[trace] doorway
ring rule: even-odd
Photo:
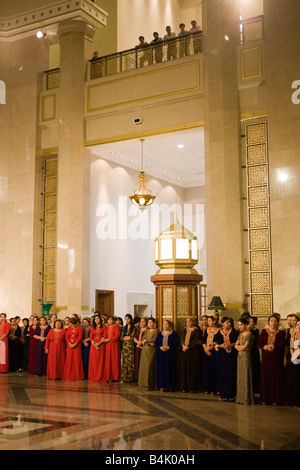
[[[101,312],[99,313],[101,314],[105,314],[109,316],[114,315],[114,291],[104,290],[96,290],[95,297],[95,311]]]

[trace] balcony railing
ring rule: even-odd
[[[60,79],[60,69],[58,68],[53,68],[55,69],[51,69],[44,72],[44,76],[43,81],[44,79],[43,89],[49,90],[52,89],[57,88],[59,87]]]
[[[165,40],[153,45],[145,47],[138,47],[105,56],[95,60],[90,60],[90,79],[94,79],[137,69],[154,64],[161,63],[180,58],[197,54],[202,52],[202,32],[197,32],[170,40]]]
[[[252,41],[259,40],[264,38],[264,19],[263,15],[262,15],[243,20],[242,20],[240,25],[241,43],[246,43]]]

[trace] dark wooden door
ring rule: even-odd
[[[101,315],[102,314],[105,314],[109,316],[114,314],[114,291],[102,290],[96,290],[95,299],[95,311],[99,311]]]

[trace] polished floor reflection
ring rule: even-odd
[[[288,406],[264,406],[259,404],[248,406],[225,402],[219,402],[218,397],[203,394],[185,395],[179,392],[141,391],[136,384],[100,384],[87,382],[48,381],[45,377],[30,376],[26,373],[0,374],[0,449],[31,450],[183,450],[300,450],[300,412]]]

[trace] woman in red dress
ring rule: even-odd
[[[28,364],[28,373],[31,374],[35,374],[35,365],[36,345],[37,340],[38,339],[34,338],[36,331],[37,326],[39,325],[39,321],[38,317],[34,316],[32,320],[32,324],[29,329],[30,337],[31,338],[30,343],[29,351]]]
[[[102,319],[100,315],[95,315],[93,319],[93,324],[90,333],[90,339],[91,343],[89,363],[89,372],[88,377],[89,381],[94,382],[106,382],[105,369],[105,347],[106,343],[105,340],[107,337],[107,331]]]
[[[5,313],[1,313],[0,318],[0,373],[4,373],[9,371],[9,363],[8,342],[8,337],[10,330],[10,324],[11,323],[6,320],[6,315]]]
[[[270,315],[268,322],[268,328],[263,329],[257,341],[257,345],[262,351],[261,376],[260,392],[261,402],[264,404],[271,403],[275,405],[278,404],[284,404],[285,400],[284,385],[284,360],[285,336],[284,331],[278,329],[279,323],[276,315]]]
[[[45,348],[45,352],[48,356],[47,363],[47,373],[46,375],[47,379],[62,379],[64,370],[66,351],[66,343],[65,339],[66,335],[66,331],[61,320],[55,320],[54,327],[49,332],[46,339]]]
[[[82,343],[83,329],[79,322],[78,318],[74,317],[70,318],[70,325],[66,331],[66,337],[67,349],[63,375],[63,380],[84,380],[84,373],[82,357]]]
[[[106,327],[107,331],[107,336],[105,348],[105,375],[106,381],[121,381],[121,366],[120,343],[120,329],[118,324],[114,324],[114,317],[110,316]]]

